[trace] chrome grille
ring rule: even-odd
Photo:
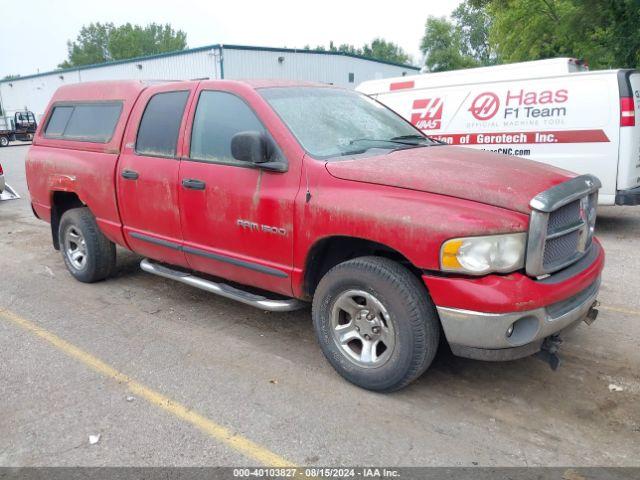
[[[536,196],[531,202],[532,211],[531,215],[527,248],[526,268],[528,275],[537,276],[555,272],[581,259],[590,247],[595,223],[595,206],[597,202],[597,193],[600,183],[596,177],[589,175],[582,175],[554,187]]]
[[[557,210],[550,213],[547,232],[549,234],[556,230],[560,229],[574,222],[580,221],[580,200],[576,200],[566,205],[561,207]]]
[[[578,250],[578,246],[580,239],[580,232],[576,230],[566,235],[551,239],[546,241],[543,256],[543,266],[545,270],[553,269],[553,266],[561,263],[575,255]]]

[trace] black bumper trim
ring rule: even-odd
[[[451,351],[455,356],[479,360],[496,362],[514,360],[530,356],[540,351],[544,339],[541,339],[522,346],[508,348],[494,349],[488,349],[471,347],[460,345],[450,344]]]
[[[640,205],[640,186],[632,189],[626,190],[621,190],[616,193],[615,202],[616,205],[627,206],[633,206]]]

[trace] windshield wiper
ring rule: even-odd
[[[412,139],[419,140],[431,140],[427,137],[419,134],[411,134],[407,135],[403,135],[390,138],[395,141],[402,140],[414,140]]]
[[[349,142],[349,146],[360,142],[383,143],[391,144],[386,146],[379,145],[374,148],[388,149],[392,152],[399,150],[409,149],[429,146],[433,143],[426,143],[411,141],[402,141],[405,140],[423,140],[432,141],[427,137],[416,134],[414,135],[406,135],[394,137],[387,139],[381,139],[365,137],[353,139]],[[344,151],[339,155],[344,156],[363,153],[374,147],[368,147],[366,148],[350,151]]]
[[[420,146],[427,146],[444,145],[448,145],[446,142],[432,138],[427,136],[416,134],[411,134],[409,135],[405,135],[394,137],[393,136],[392,140],[401,140],[408,139],[425,140],[431,142],[426,145],[420,144]]]
[[[414,142],[407,142],[399,140],[394,138],[390,139],[382,139],[368,138],[359,138],[351,140],[349,143],[351,145],[358,142],[363,142],[367,141],[367,142],[390,143],[396,145],[398,144],[403,145],[414,146],[419,145]]]

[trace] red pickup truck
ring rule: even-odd
[[[325,85],[267,81],[199,81],[151,83],[122,81],[61,86],[51,101],[27,156],[27,178],[35,215],[51,224],[54,248],[59,249],[71,274],[84,283],[106,279],[115,267],[116,244],[142,255],[141,269],[266,310],[283,311],[304,308],[310,301],[316,337],[328,361],[349,381],[371,390],[390,391],[403,387],[423,373],[433,360],[443,335],[455,355],[486,360],[507,360],[545,352],[552,357],[560,331],[593,319],[605,254],[593,235],[599,180],[591,175],[578,176],[540,163],[442,144],[428,138],[395,113],[362,94]]]

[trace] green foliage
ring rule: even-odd
[[[186,40],[186,34],[180,30],[175,31],[169,24],[161,25],[152,23],[144,27],[128,23],[117,27],[112,23],[98,23],[83,26],[75,42],[68,41],[68,59],[59,65],[60,68],[69,68],[77,66],[101,63],[114,60],[119,60],[185,49],[187,45]]]
[[[463,46],[461,31],[457,26],[450,22],[444,17],[438,18],[430,16],[427,20],[425,31],[420,47],[425,56],[425,65],[429,70],[434,72],[443,71],[473,67],[479,65],[478,61],[470,55],[463,53],[465,49],[469,50],[470,47]]]
[[[327,48],[321,45],[312,48],[308,45],[304,46],[304,50],[322,51],[339,52],[363,56],[390,62],[406,64],[411,62],[411,57],[399,46],[393,43],[380,38],[376,38],[369,44],[365,44],[361,49],[350,44],[341,44],[337,47],[332,40]]]
[[[424,34],[420,47],[425,56],[425,66],[431,71],[442,71],[480,66],[492,65],[498,62],[495,51],[488,42],[492,26],[492,18],[483,3],[476,3],[472,0],[462,2],[452,13],[450,21],[443,17],[438,18],[430,16],[427,20]]]
[[[403,64],[410,62],[410,58],[401,47],[392,42],[388,42],[381,38],[376,38],[369,44],[365,44],[362,49],[363,55],[367,57]]]
[[[486,8],[493,19],[489,40],[494,45],[502,60],[506,62],[524,61],[561,56],[568,56],[586,59],[592,69],[609,68],[636,67],[640,65],[640,0],[617,0],[613,1],[591,0],[473,0],[474,5]]]
[[[495,64],[497,59],[494,49],[492,49],[489,43],[489,35],[492,24],[492,18],[483,6],[477,6],[467,1],[462,3],[452,12],[451,16],[458,30],[460,36],[461,46],[460,52],[463,56],[467,56],[476,60],[479,64],[484,66]]]
[[[425,64],[432,71],[456,69],[477,65],[490,65],[502,62],[507,63],[565,56],[586,59],[592,69],[611,68],[632,68],[640,66],[640,0],[464,0],[451,14],[452,21],[430,17],[427,22],[421,48],[425,56]]]

